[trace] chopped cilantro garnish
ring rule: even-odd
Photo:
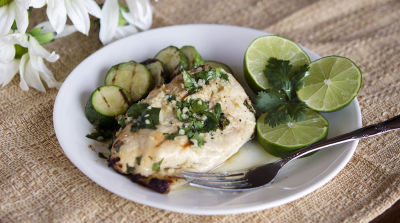
[[[115,130],[113,129],[109,129],[95,128],[92,133],[86,135],[86,137],[92,139],[102,142],[109,140],[112,138]]]
[[[135,169],[135,167],[128,166],[127,168],[127,172],[130,174],[133,174]]]
[[[200,133],[206,133],[212,131],[214,131],[218,128],[222,129],[230,123],[223,115],[221,106],[218,102],[213,109],[210,109],[208,103],[200,99],[185,99],[187,100],[177,102],[175,107],[178,120],[184,123],[182,127],[179,127],[177,132],[173,133],[164,133],[165,138],[172,141],[175,137],[185,135],[189,138],[190,142],[199,146],[204,145],[205,141],[200,135]]]
[[[126,114],[133,119],[133,121],[131,127],[131,132],[135,132],[139,130],[140,129],[146,128],[151,129],[156,129],[156,127],[159,123],[159,114],[161,109],[159,108],[149,106],[147,103],[140,103],[138,104],[134,104],[127,110]]]
[[[140,165],[141,163],[142,156],[138,156],[137,158],[136,156],[136,161],[137,165]]]
[[[163,160],[162,158],[159,162],[153,163],[152,168],[153,171],[158,171],[160,168],[161,164]]]
[[[304,82],[307,73],[308,67],[306,64],[296,71],[293,71],[290,62],[286,60],[281,60],[274,58],[270,58],[266,67],[264,73],[267,78],[271,88],[270,88],[257,94],[255,106],[260,112],[267,112],[265,122],[272,127],[291,121],[299,121],[304,120],[306,105],[298,100],[296,95],[296,91],[303,87],[305,83]]]
[[[249,109],[250,113],[251,111],[254,115],[256,112],[252,105],[251,106],[251,101],[249,104],[248,100],[244,100],[244,103],[243,104]]]
[[[186,89],[186,91],[190,94],[194,93],[200,90],[204,84],[208,84],[210,80],[212,80],[218,78],[225,79],[223,80],[229,81],[229,78],[227,74],[223,72],[221,68],[216,68],[208,71],[202,71],[195,73],[191,74],[185,70],[182,72],[183,74],[184,85]]]
[[[108,159],[103,153],[99,152],[98,154],[99,158],[106,159]]]

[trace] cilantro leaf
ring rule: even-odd
[[[307,72],[309,68],[308,65],[303,65],[294,73],[291,79],[292,88],[294,89],[293,93],[294,93],[299,90],[305,86],[305,79],[308,75],[309,73]]]
[[[268,80],[268,83],[274,88],[278,90],[283,90],[289,98],[290,100],[291,98],[291,93],[292,87],[290,79],[290,73],[292,66],[288,60],[280,60],[273,57],[269,58],[268,63],[264,72],[265,75]]]
[[[200,90],[201,88],[202,87],[198,85],[196,80],[191,74],[184,70],[182,72],[184,82],[184,86],[185,86],[187,92],[190,94],[194,93]]]
[[[266,112],[277,107],[286,102],[285,97],[284,95],[283,95],[278,91],[274,89],[267,89],[266,91],[262,91],[257,94],[255,106],[260,112]]]
[[[159,161],[160,162],[153,163],[152,168],[153,171],[158,171],[160,168],[162,161],[163,163],[164,158]]]
[[[139,130],[144,128],[151,129],[156,129],[156,127],[159,123],[159,114],[161,109],[159,108],[153,107],[146,103],[141,103],[137,104],[133,104],[127,111],[126,114],[133,119],[130,131],[135,132]]]

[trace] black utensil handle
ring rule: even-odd
[[[292,160],[305,155],[325,148],[331,146],[351,141],[363,138],[366,138],[385,133],[393,130],[400,129],[400,115],[399,115],[392,118],[382,122],[364,127],[332,138],[315,143],[309,146],[303,148],[292,153],[285,157],[281,160],[283,165]]]

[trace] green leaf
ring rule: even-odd
[[[114,133],[114,131],[113,129],[109,129],[95,128],[92,133],[86,135],[87,138],[93,139],[97,141],[104,142],[112,138]]]
[[[308,65],[303,65],[294,73],[291,79],[292,86],[294,90],[293,93],[294,93],[299,90],[305,86],[305,79],[308,75],[309,73],[307,72],[309,68]]]
[[[290,73],[292,66],[288,60],[280,60],[273,57],[269,58],[268,63],[264,72],[265,75],[268,80],[268,82],[271,86],[277,90],[283,90],[289,98],[290,101],[292,86],[290,80]]]
[[[222,111],[221,106],[221,104],[219,103],[217,103],[214,108],[215,116],[217,120],[219,120],[221,116]]]
[[[152,168],[153,171],[158,171],[160,168],[162,162],[164,158],[159,161],[160,162],[153,163]]]
[[[204,145],[205,143],[204,139],[197,133],[196,133],[190,138],[197,141],[197,146],[200,147]],[[192,140],[191,142],[193,143]]]
[[[118,125],[122,126],[120,127],[123,128],[126,126],[125,119],[123,115],[119,115],[117,118],[117,121]]]
[[[151,129],[156,129],[156,127],[159,123],[159,114],[161,109],[159,108],[149,106],[147,103],[142,103],[138,104],[134,104],[128,109],[126,113],[128,116],[133,118],[133,120],[130,131],[135,132],[139,130],[144,128]]]
[[[108,159],[103,153],[99,152],[98,154],[99,158],[106,159]]]
[[[15,51],[15,59],[19,59],[25,54],[28,52],[28,48],[22,47],[21,45],[17,44],[14,45]]]
[[[257,96],[255,102],[256,100],[255,107],[261,112],[266,112],[271,110],[279,106],[286,101],[285,96],[278,91],[274,89],[267,89],[267,90],[259,92]]]
[[[183,75],[184,85],[186,89],[186,91],[190,94],[192,94],[200,90],[201,88],[202,87],[198,85],[196,79],[190,75],[187,71],[183,70],[182,75]]]
[[[137,165],[140,165],[141,163],[142,156],[138,156],[137,158],[136,156],[136,161]]]
[[[299,121],[303,121],[305,118],[306,110],[307,106],[305,103],[301,102],[291,102],[286,105],[287,109],[287,113],[289,114],[291,121],[297,122]]]

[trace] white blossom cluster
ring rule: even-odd
[[[88,35],[91,24],[90,15],[100,20],[100,28],[99,39],[103,44],[107,44],[113,41],[138,32],[149,29],[152,23],[152,7],[149,0],[125,0],[123,4],[117,0],[106,0],[101,8],[94,0],[0,0],[0,85],[4,86],[8,84],[18,72],[21,80],[19,85],[22,90],[27,91],[31,87],[44,92],[45,88],[43,82],[50,88],[59,87],[61,83],[56,80],[53,74],[45,65],[44,60],[50,62],[54,62],[59,59],[59,55],[54,52],[47,51],[42,45],[43,45],[57,38],[63,37],[77,31],[82,33]],[[28,31],[29,19],[29,11],[33,8],[41,8],[46,6],[46,12],[48,20],[40,24]],[[67,18],[71,21],[72,25],[67,25]]]

